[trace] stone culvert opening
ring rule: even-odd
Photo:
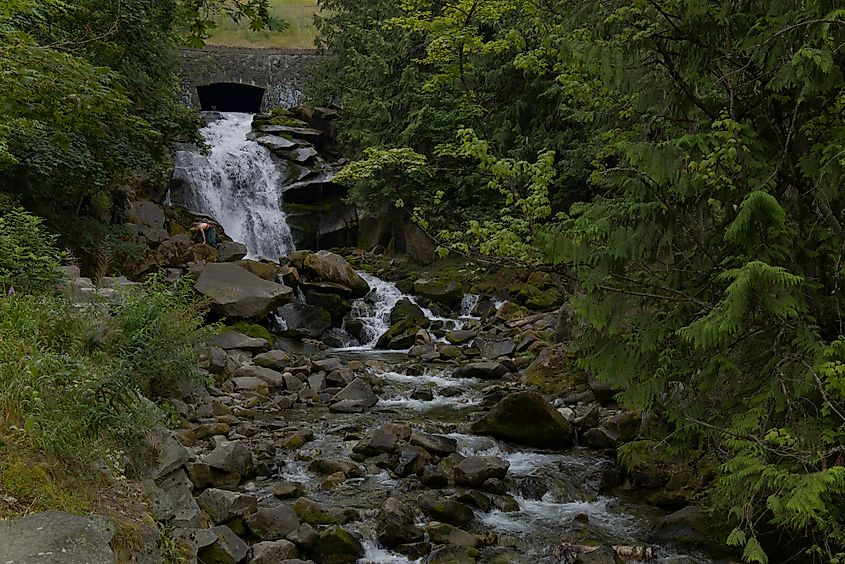
[[[202,111],[240,112],[247,113],[256,113],[260,112],[265,89],[257,86],[235,83],[215,83],[197,87],[197,92],[201,105]]]

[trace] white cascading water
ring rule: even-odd
[[[247,246],[249,258],[264,258],[275,260],[294,249],[293,239],[284,213],[281,208],[283,179],[282,172],[272,158],[270,151],[247,137],[252,130],[252,114],[228,112],[222,114],[222,119],[212,122],[200,131],[211,149],[208,155],[190,151],[177,152],[174,177],[183,181],[186,189],[180,193],[171,195],[173,201],[193,211],[207,215],[218,221],[229,237]]]

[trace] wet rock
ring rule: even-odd
[[[468,506],[462,503],[452,499],[440,498],[432,494],[424,493],[418,496],[416,501],[421,510],[427,515],[433,519],[460,527],[472,521],[474,516],[472,509]]]
[[[429,388],[417,387],[412,391],[410,395],[411,399],[422,401],[432,401],[434,398],[434,392]]]
[[[324,250],[313,253],[308,253],[301,259],[301,267],[299,260],[292,257],[292,262],[307,279],[338,284],[349,288],[352,292],[352,296],[358,298],[364,297],[370,289],[367,283],[342,256]]]
[[[487,480],[491,478],[503,479],[506,475],[510,464],[506,461],[497,457],[489,456],[468,456],[455,467],[454,472],[455,481],[457,485],[472,487],[479,487]]]
[[[500,511],[507,513],[516,512],[520,511],[519,503],[515,498],[509,495],[495,495],[492,500],[494,507]]]
[[[257,512],[247,516],[245,521],[251,532],[257,537],[263,540],[275,540],[282,539],[289,534],[299,528],[300,524],[298,516],[292,509],[285,505],[280,505],[273,507],[266,507],[260,508]]]
[[[239,475],[242,479],[250,476],[254,466],[251,452],[246,446],[239,442],[235,441],[228,441],[218,446],[206,456],[205,463],[212,468],[225,472]]]
[[[294,511],[301,521],[313,526],[326,525],[333,525],[342,523],[344,519],[342,512],[336,509],[327,507],[305,497],[301,497],[295,502],[293,507]]]
[[[463,298],[463,291],[455,281],[449,281],[429,279],[419,279],[414,282],[414,293],[434,302],[436,302],[451,307],[459,305]]]
[[[635,438],[639,434],[642,418],[640,412],[624,411],[606,419],[602,425],[617,435],[618,442],[627,442]]]
[[[447,456],[457,451],[457,441],[450,438],[438,435],[432,435],[417,431],[413,431],[410,436],[409,442],[413,445],[420,446],[432,454],[438,456]]]
[[[248,545],[242,540],[227,526],[222,525],[209,529],[217,536],[217,540],[210,545],[203,548],[198,551],[198,558],[203,562],[207,564],[236,564],[245,558],[248,552]]]
[[[359,465],[347,460],[327,458],[320,458],[312,462],[309,466],[310,471],[326,476],[340,472],[348,478],[363,478],[366,474],[365,470]]]
[[[288,540],[279,540],[275,541],[265,541],[257,543],[252,546],[252,558],[249,564],[277,564],[282,560],[297,558],[299,554],[296,545]]]
[[[651,532],[651,538],[656,542],[672,542],[690,545],[706,545],[708,541],[707,531],[713,527],[710,522],[710,517],[699,508],[695,506],[687,506],[659,520]]]
[[[421,471],[424,466],[428,463],[431,457],[429,453],[424,449],[420,447],[412,445],[405,445],[400,447],[397,453],[397,463],[394,469],[395,474],[403,477],[412,475]]]
[[[425,317],[419,318],[409,316],[392,324],[388,330],[380,336],[376,344],[376,348],[394,350],[408,349],[416,344],[418,330],[429,327],[430,323]],[[419,345],[424,347],[429,345]]]
[[[601,546],[597,547],[580,547],[580,553],[574,559],[573,564],[616,564],[618,561],[616,553],[612,547],[608,546]]]
[[[535,386],[543,393],[558,395],[567,392],[584,392],[588,386],[586,373],[578,369],[575,365],[575,359],[570,355],[568,346],[559,345],[555,347],[544,347],[538,355],[525,370],[526,382],[530,385]]]
[[[356,378],[342,390],[331,399],[330,411],[345,413],[360,413],[376,404],[379,398],[372,391],[369,385],[362,379]]]
[[[331,314],[322,308],[306,304],[296,303],[288,303],[278,309],[277,316],[283,323],[283,335],[291,337],[305,337],[315,339],[320,337],[332,324]]]
[[[289,287],[264,280],[232,263],[209,263],[204,266],[195,284],[195,289],[212,301],[212,308],[220,315],[232,318],[253,319],[261,319],[274,310],[293,299],[293,292]]]
[[[615,449],[618,443],[618,433],[601,426],[589,429],[583,433],[582,438],[585,445],[598,450],[610,450]]]
[[[493,360],[505,356],[509,356],[513,354],[516,348],[515,343],[510,339],[498,341],[494,341],[485,339],[476,339],[474,346],[479,349],[483,358]]]
[[[269,368],[277,371],[282,372],[292,363],[293,359],[291,355],[287,352],[282,350],[272,350],[258,355],[253,358],[253,363],[260,367]]]
[[[517,480],[517,489],[520,495],[526,499],[541,500],[548,491],[548,487],[545,480],[537,476],[525,476]]]
[[[472,432],[490,435],[505,440],[542,448],[564,448],[572,445],[573,435],[573,428],[560,414],[536,392],[524,391],[509,395],[496,404],[482,419],[472,424]]]
[[[592,405],[576,408],[574,422],[576,426],[583,428],[591,428],[599,426],[599,421],[601,409],[598,405],[592,403]]]
[[[475,564],[480,553],[478,549],[454,545],[440,548],[435,550],[424,560],[424,564]]]
[[[417,327],[428,327],[429,323],[424,313],[420,307],[407,298],[403,298],[396,303],[390,313],[390,321],[392,325],[408,319],[412,319]]]
[[[369,457],[374,456],[380,453],[391,453],[395,450],[397,442],[397,436],[391,433],[387,433],[379,429],[377,429],[367,434],[353,449],[353,452]]]
[[[213,488],[206,490],[196,498],[197,502],[202,510],[207,514],[214,524],[220,524],[234,517],[242,517],[255,512],[257,509],[257,500],[254,496]]]
[[[426,528],[430,541],[436,544],[441,544],[452,545],[475,548],[479,546],[480,542],[476,536],[461,529],[445,523],[432,522]]]
[[[445,337],[448,342],[454,345],[458,345],[467,343],[474,339],[477,333],[476,331],[470,330],[451,330],[446,333]]]
[[[217,247],[217,258],[218,262],[232,262],[241,260],[247,255],[248,251],[247,247],[243,243],[232,241],[222,241]]]
[[[308,523],[303,523],[298,529],[290,533],[286,538],[288,540],[305,549],[310,549],[317,541],[319,537],[319,533]]]
[[[231,330],[227,330],[209,340],[209,345],[221,348],[228,351],[234,349],[250,351],[264,351],[268,349],[270,344],[266,339],[250,337],[237,331]]]
[[[359,540],[347,530],[338,526],[332,526],[320,532],[319,538],[314,551],[314,558],[318,564],[352,564],[356,562],[364,556],[364,549]]]
[[[115,562],[115,556],[109,545],[114,535],[114,528],[102,519],[77,516],[59,512],[43,512],[4,522],[0,528],[0,558],[3,562],[57,564],[110,564]]]
[[[484,512],[488,512],[492,507],[493,502],[489,496],[477,490],[469,490],[456,497],[457,500],[470,506],[475,507]]]
[[[394,497],[390,497],[382,505],[376,518],[376,537],[380,544],[389,548],[402,544],[416,542],[422,540],[424,534],[415,524],[415,515],[408,504]]]
[[[282,499],[302,497],[305,493],[305,488],[303,484],[297,482],[283,481],[275,484],[272,489],[273,495]]]
[[[453,376],[459,378],[476,378],[485,380],[500,379],[510,371],[501,363],[494,361],[483,361],[481,362],[471,363],[459,368],[453,372]]]
[[[429,488],[443,488],[448,486],[448,476],[442,469],[436,466],[427,463],[418,474],[421,482]]]

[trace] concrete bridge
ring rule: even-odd
[[[199,49],[179,49],[183,60],[182,67],[183,100],[189,107],[199,110],[258,112],[280,107],[292,107],[301,103],[309,70],[323,58],[316,50],[265,49],[213,47]]]

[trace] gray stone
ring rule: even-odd
[[[481,362],[471,363],[457,369],[453,372],[453,376],[459,378],[476,378],[486,380],[497,379],[501,378],[508,373],[508,369],[501,363],[494,361],[483,361]]]
[[[313,253],[305,254],[301,262],[301,267],[294,262],[302,275],[310,281],[328,282],[342,285],[352,290],[352,295],[357,298],[364,297],[370,289],[367,283],[342,256],[324,250]]]
[[[332,324],[331,313],[317,306],[299,303],[289,303],[279,309],[277,315],[282,323],[282,334],[289,337],[303,337],[315,339],[320,337]]]
[[[366,474],[365,470],[357,464],[351,461],[341,459],[329,458],[320,458],[313,461],[309,466],[309,470],[324,476],[328,476],[339,472],[344,474],[345,478],[363,478]]]
[[[397,436],[391,433],[387,433],[379,429],[369,432],[364,438],[363,437],[353,449],[353,453],[361,454],[368,457],[383,453],[391,453],[395,450],[397,442]]]
[[[439,548],[431,552],[424,560],[422,564],[474,564],[476,561],[475,555],[478,551],[475,549],[458,545],[451,545]]]
[[[78,516],[60,512],[44,512],[0,523],[0,561],[27,564],[114,564],[115,556],[109,545],[114,534],[113,528],[103,519]]]
[[[263,540],[276,540],[285,538],[287,535],[299,528],[300,522],[296,513],[289,507],[285,505],[281,505],[273,507],[262,507],[257,512],[247,516],[245,521],[251,532],[257,537]]]
[[[298,143],[281,136],[269,134],[260,137],[255,141],[273,151],[292,149],[298,145]]]
[[[290,540],[279,540],[275,541],[265,541],[257,543],[252,546],[252,559],[249,564],[277,564],[282,560],[297,558],[299,554],[297,547]]]
[[[238,377],[230,379],[228,382],[235,391],[241,391],[252,392],[261,395],[269,395],[269,388],[267,383],[262,379],[255,377],[244,377]]]
[[[165,224],[165,215],[163,209],[157,204],[148,200],[139,200],[130,203],[127,213],[127,217],[130,222],[140,226],[144,226],[159,229],[163,229]]]
[[[301,496],[294,504],[293,508],[300,520],[313,526],[326,525],[330,525],[342,523],[344,519],[341,511],[323,505],[317,502]]]
[[[492,341],[484,339],[476,339],[474,346],[479,349],[483,358],[493,360],[505,356],[509,356],[513,354],[516,348],[515,344],[512,340]]]
[[[303,523],[298,529],[289,534],[286,538],[297,545],[306,549],[310,548],[315,544],[319,537],[319,533],[308,523]]]
[[[162,428],[156,428],[147,435],[148,444],[147,455],[141,459],[149,466],[145,477],[155,480],[167,475],[181,467],[187,462],[191,455],[190,451],[180,444],[172,431]]]
[[[417,431],[413,431],[410,436],[410,443],[422,447],[430,453],[439,456],[447,456],[457,451],[457,440],[438,435],[432,435]]]
[[[271,369],[253,365],[239,367],[234,373],[235,378],[242,378],[246,377],[253,378],[258,378],[267,384],[271,388],[280,390],[284,388],[285,380],[283,374]]]
[[[249,253],[247,248],[243,243],[232,241],[222,241],[217,247],[217,258],[218,262],[234,262],[242,259]]]
[[[359,540],[348,531],[338,526],[333,526],[326,529],[321,532],[315,550],[315,558],[321,564],[351,564],[355,563],[364,556],[364,549]]]
[[[414,282],[414,290],[416,294],[438,303],[451,307],[456,306],[461,303],[463,296],[463,291],[455,281],[449,281],[429,279],[419,279]]]
[[[291,363],[293,359],[289,352],[281,350],[276,349],[257,355],[253,358],[253,363],[259,366],[283,372]]]
[[[209,345],[221,348],[225,350],[231,350],[236,349],[256,352],[257,351],[263,351],[268,349],[270,344],[266,339],[250,337],[244,334],[234,330],[227,330],[214,337],[209,341]]]
[[[286,286],[265,280],[232,263],[210,263],[203,268],[195,285],[195,290],[212,300],[212,307],[218,314],[233,318],[254,319],[261,319],[274,310],[293,299],[293,290]]]
[[[452,525],[444,523],[432,522],[426,528],[430,541],[436,544],[454,545],[473,548],[479,546],[480,542],[478,537]]]
[[[516,443],[543,448],[565,448],[572,444],[574,434],[572,425],[536,392],[524,391],[509,395],[496,404],[482,419],[472,424],[471,429],[473,433],[485,434]]]
[[[491,478],[503,479],[506,475],[510,464],[505,460],[492,456],[468,456],[455,467],[454,471],[455,483],[458,485],[470,487],[479,487],[487,480]]]
[[[405,477],[418,473],[429,463],[431,456],[426,450],[418,446],[412,445],[403,445],[398,450],[397,462],[394,471],[397,475]]]
[[[222,525],[210,529],[217,537],[216,541],[210,545],[203,548],[198,551],[198,558],[205,564],[236,564],[240,562],[247,556],[248,550],[248,545],[235,534],[228,526]]]
[[[218,446],[206,456],[205,463],[209,466],[225,472],[237,474],[242,478],[248,477],[253,470],[253,464],[252,455],[249,449],[242,443],[235,441],[228,441]]]
[[[408,504],[394,497],[389,497],[382,505],[376,518],[376,537],[380,544],[389,548],[393,548],[401,544],[416,542],[423,539],[423,533],[415,524],[415,515]]]
[[[160,479],[154,484],[149,484],[153,515],[159,520],[172,522],[175,527],[196,528],[201,524],[201,510],[192,494],[193,484],[185,471],[180,469]]]
[[[255,512],[257,509],[257,500],[254,496],[220,489],[211,488],[206,490],[196,498],[198,504],[215,524],[220,524],[234,517],[242,517]]]
[[[378,401],[378,397],[372,391],[369,385],[363,379],[357,378],[331,398],[330,411],[349,413],[359,413],[375,405]]]
[[[474,517],[474,513],[470,507],[462,503],[452,499],[441,498],[429,493],[422,493],[417,498],[417,504],[424,513],[433,519],[460,527],[472,521]]]

